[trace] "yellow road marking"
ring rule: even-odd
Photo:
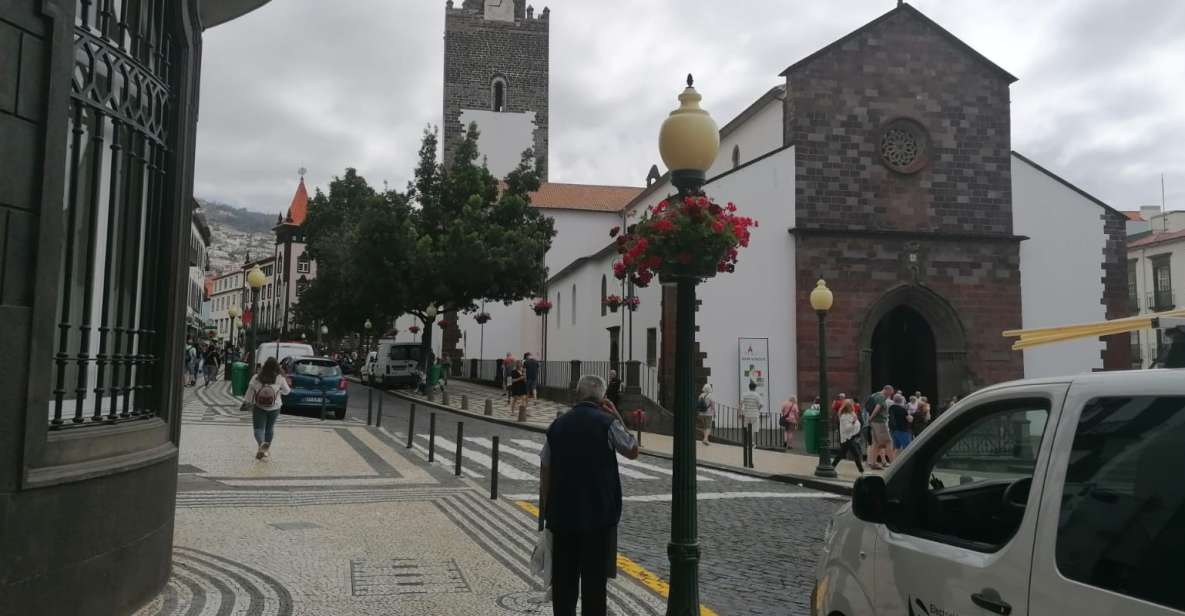
[[[643,567],[623,554],[618,553],[616,558],[618,568],[625,573],[661,596],[664,600],[669,598],[670,590],[668,582]],[[539,509],[529,501],[515,501],[516,505],[536,518],[539,516]],[[716,612],[701,604],[700,609],[700,616],[718,616]]]

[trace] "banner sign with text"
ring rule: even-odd
[[[739,395],[743,395],[748,392],[751,384],[756,386],[755,392],[761,397],[763,408],[762,414],[770,412],[769,356],[768,348],[769,344],[769,338],[738,338],[739,346]]]

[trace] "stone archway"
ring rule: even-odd
[[[967,335],[957,312],[947,301],[928,288],[918,285],[901,285],[888,291],[870,307],[861,326],[858,340],[860,352],[858,376],[861,395],[865,395],[885,384],[899,386],[910,392],[920,389],[935,405],[955,395],[965,394],[973,388],[967,364]],[[885,382],[874,381],[874,377],[889,380]]]

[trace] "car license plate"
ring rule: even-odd
[[[325,400],[321,397],[307,397],[303,400],[307,403],[320,404]]]

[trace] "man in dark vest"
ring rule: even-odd
[[[638,458],[637,440],[627,431],[616,407],[605,398],[606,384],[602,378],[594,375],[584,375],[577,385],[578,404],[551,423],[541,458],[542,468],[540,485],[541,521],[553,533],[552,574],[553,612],[556,616],[575,616],[578,595],[584,616],[606,615],[606,586],[608,577],[616,577],[617,526],[622,513],[622,492],[616,457],[618,453],[630,459]]]

